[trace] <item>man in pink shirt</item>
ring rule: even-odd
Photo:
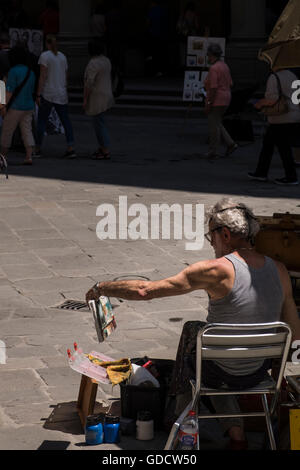
[[[205,106],[205,110],[208,116],[209,136],[209,151],[207,155],[208,157],[213,159],[218,158],[218,149],[221,137],[222,137],[227,147],[226,156],[229,156],[238,146],[225,129],[222,124],[222,119],[231,100],[231,94],[232,80],[229,68],[221,59],[223,53],[221,47],[216,43],[211,43],[208,48],[207,53],[208,61],[211,65],[209,72],[205,81],[205,87],[207,94]]]

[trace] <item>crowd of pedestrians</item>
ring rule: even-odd
[[[32,156],[41,157],[43,139],[46,132],[48,119],[52,110],[56,111],[64,130],[67,146],[64,158],[76,158],[73,129],[68,110],[68,62],[66,57],[58,48],[57,37],[50,33],[46,38],[45,45],[46,50],[42,52],[35,68],[32,56],[22,42],[8,50],[3,63],[6,68],[6,72],[2,78],[6,81],[6,103],[1,109],[2,122],[1,143],[1,153],[6,158],[12,143],[13,136],[18,126],[20,126],[21,136],[26,152],[23,164],[32,165]],[[88,44],[88,51],[90,55],[90,60],[84,73],[84,94],[83,107],[86,114],[91,118],[99,146],[92,157],[101,160],[110,158],[110,144],[109,133],[105,121],[105,113],[114,103],[112,83],[112,64],[105,54],[105,44],[98,36],[90,40]]]

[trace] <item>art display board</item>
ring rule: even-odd
[[[187,39],[187,48],[186,67],[206,67],[210,64],[207,63],[207,51],[209,44],[214,43],[219,44],[225,54],[226,38],[205,37],[189,36]]]
[[[36,56],[40,56],[43,50],[43,32],[40,30],[21,29],[15,28],[9,28],[10,44],[11,48],[15,46],[20,42],[27,45],[29,51]]]
[[[197,102],[204,103],[205,98],[206,94],[204,87],[204,82],[208,72],[192,71],[185,71],[184,87],[183,94],[183,101]]]

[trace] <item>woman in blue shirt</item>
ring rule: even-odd
[[[18,125],[20,125],[21,133],[26,151],[26,156],[23,164],[32,165],[32,151],[35,143],[32,131],[32,122],[35,104],[33,96],[35,87],[35,74],[30,68],[30,63],[28,54],[22,46],[16,46],[9,51],[9,59],[11,66],[8,75],[6,85],[6,106],[10,101],[10,105],[8,111],[5,106],[1,111],[3,118],[4,116],[1,138],[1,152],[6,157],[11,144],[13,135]],[[19,93],[14,98],[14,92],[27,76],[27,79]]]

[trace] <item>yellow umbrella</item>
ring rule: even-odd
[[[300,67],[300,0],[290,0],[273,29],[270,35],[268,42],[259,52],[258,58],[268,62],[273,70],[284,68],[289,68]]]

